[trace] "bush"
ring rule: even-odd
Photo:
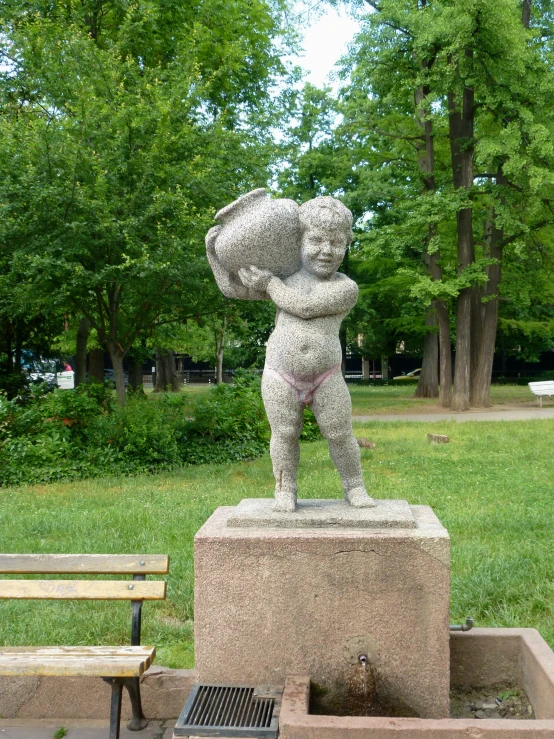
[[[9,398],[13,398],[24,392],[27,388],[28,384],[28,379],[23,372],[7,372],[0,361],[0,392],[5,393]]]
[[[259,374],[240,371],[235,374],[235,381],[233,385],[223,384],[216,386],[208,398],[199,400],[194,409],[194,417],[185,423],[180,430],[179,438],[184,450],[184,461],[193,464],[209,462],[221,462],[253,458],[261,455],[269,448],[270,430],[261,395],[261,380]],[[321,438],[313,413],[308,408],[305,412],[304,430],[301,439],[306,440]]]
[[[193,464],[239,460],[260,456],[267,449],[269,440],[269,429],[261,397],[260,378],[254,373],[238,372],[233,385],[221,384],[215,387],[208,397],[199,399],[193,409],[193,417],[184,420],[177,432],[178,439],[183,451],[183,458],[185,462]]]
[[[32,387],[25,399],[10,400],[0,394],[0,485],[51,482],[56,480],[100,476],[110,474],[135,474],[174,469],[182,465],[234,461],[255,458],[268,450],[270,431],[261,397],[259,375],[240,372],[233,385],[220,384],[206,397],[198,399],[190,410],[188,395],[167,393],[155,398],[130,394],[125,409],[116,405],[113,392],[102,384],[81,385],[73,391],[61,390],[46,393],[44,388]],[[313,413],[306,409],[303,441],[321,438]]]

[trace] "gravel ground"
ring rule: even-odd
[[[520,688],[507,686],[498,686],[494,688],[488,687],[481,689],[451,689],[451,718],[504,719],[535,719],[533,709],[524,690]]]

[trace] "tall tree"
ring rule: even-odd
[[[112,359],[120,403],[125,403],[123,360],[137,340],[160,326],[198,313],[214,292],[203,255],[202,238],[216,209],[239,193],[265,181],[271,148],[268,131],[277,109],[269,91],[286,72],[279,58],[279,44],[284,41],[281,23],[282,3],[238,2],[223,15],[214,0],[187,3],[161,2],[132,5],[110,2],[43,3],[39,0],[6,11],[0,31],[3,57],[10,60],[1,73],[2,133],[15,143],[10,156],[0,157],[3,222],[0,237],[20,254],[26,278],[44,299],[54,293],[67,310],[86,317]]]
[[[414,279],[412,293],[431,306],[456,300],[456,366],[452,408],[459,410],[488,403],[498,306],[502,260],[512,251],[531,258],[533,238],[552,222],[552,121],[547,108],[554,77],[548,60],[550,34],[524,28],[531,3],[503,0],[493,4],[478,0],[437,0],[407,4],[400,0],[376,1],[345,61],[343,71],[347,83],[341,92],[344,121],[336,130],[344,151],[350,145],[351,171],[342,184],[347,202],[355,202],[366,232],[362,242],[367,258],[394,253],[400,270],[410,270]],[[444,368],[440,374],[447,377],[449,321],[443,320]],[[537,14],[537,27],[552,27],[548,12],[542,5]],[[414,258],[421,255],[430,273],[420,271]]]

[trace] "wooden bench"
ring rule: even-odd
[[[554,396],[554,380],[546,381],[529,382],[528,385],[533,394],[536,396],[539,404],[542,408],[542,398],[545,396],[550,397]]]
[[[49,579],[0,579],[0,599],[115,600],[130,600],[132,607],[131,646],[49,647],[0,647],[0,676],[100,676],[112,686],[109,739],[119,739],[120,733],[122,690],[124,685],[128,692],[132,708],[132,719],[128,725],[130,730],[140,730],[148,724],[142,713],[140,693],[140,677],[151,664],[155,655],[154,647],[140,646],[142,605],[145,600],[165,600],[166,581],[146,581],[146,575],[163,575],[169,571],[169,557],[165,555],[128,555],[0,554],[0,574],[21,575],[37,574],[76,575],[100,574],[109,575],[132,575],[133,580]]]

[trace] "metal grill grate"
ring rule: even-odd
[[[174,730],[174,736],[189,736],[248,737],[273,739],[277,737],[280,702],[282,688],[276,687],[255,688],[246,686],[214,685],[206,685],[196,684],[192,689]]]

